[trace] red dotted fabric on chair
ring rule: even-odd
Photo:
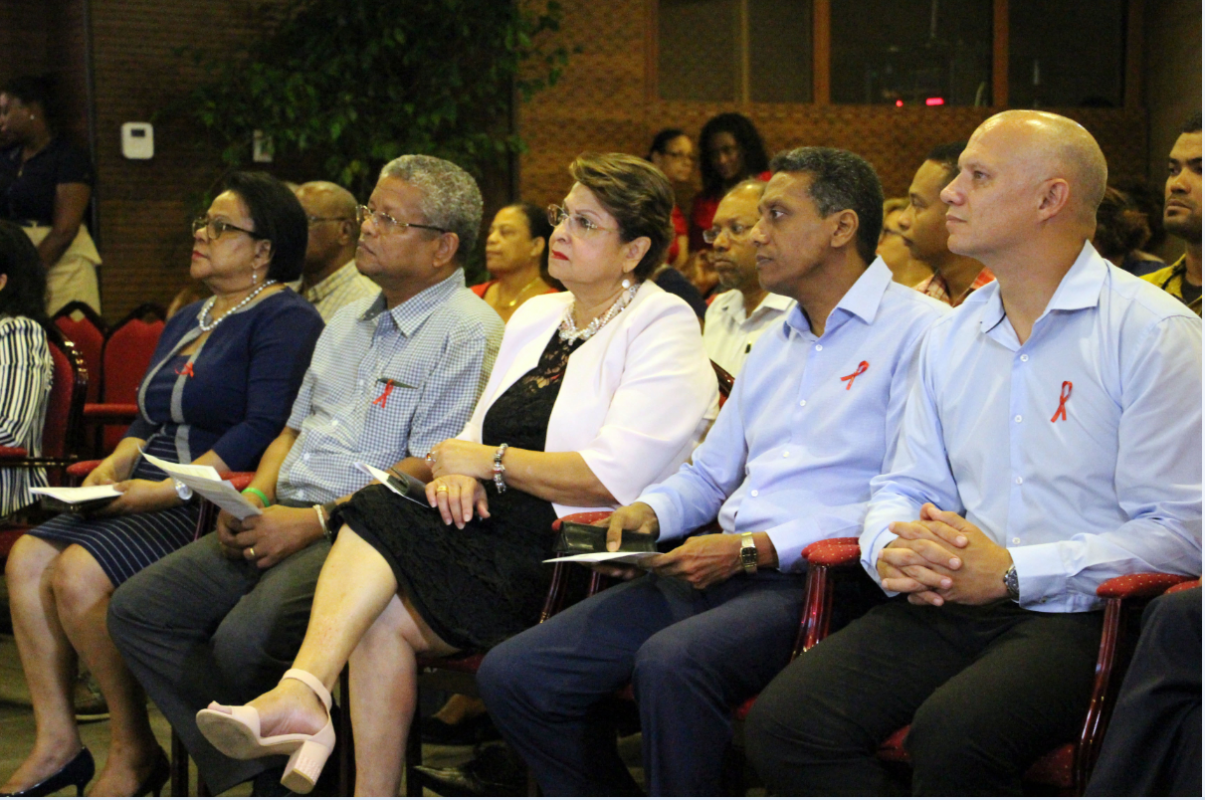
[[[857,537],[841,537],[815,542],[803,550],[803,555],[810,564],[821,566],[842,566],[857,563],[860,557],[860,550]]]
[[[910,726],[905,726],[897,731],[880,744],[876,754],[883,761],[910,763],[910,756],[904,747],[904,743],[910,730]]]
[[[610,511],[599,511],[595,512],[580,512],[555,520],[552,526],[554,532],[560,533],[561,528],[561,522],[566,521],[589,525],[595,524],[608,517],[613,513]]]
[[[235,489],[242,491],[248,487],[254,478],[256,473],[252,472],[235,472],[231,473],[221,473],[222,478],[231,482]]]
[[[1154,597],[1163,593],[1170,587],[1192,579],[1187,577],[1160,573],[1135,573],[1110,579],[1102,583],[1098,588],[1096,592],[1099,597],[1105,598]]]
[[[1055,786],[1067,789],[1073,788],[1074,782],[1074,769],[1076,748],[1075,744],[1070,743],[1049,752],[1037,760],[1026,772],[1024,777],[1026,781],[1048,786]]]
[[[0,446],[0,457],[23,458],[27,456],[27,452],[25,448],[13,447],[6,447]]]
[[[1180,591],[1184,591],[1201,587],[1201,579],[1198,579],[1177,584],[1169,588],[1165,592],[1165,594],[1172,594]]]

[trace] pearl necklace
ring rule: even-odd
[[[198,317],[199,328],[203,332],[210,332],[224,319],[246,305],[263,291],[277,282],[276,279],[268,280],[237,304],[215,320],[207,322],[211,310],[216,301],[216,296],[209,299],[203,307]]]
[[[578,329],[573,319],[573,313],[576,303],[572,304],[567,310],[558,330],[561,340],[569,344],[577,340],[585,341],[593,336],[628,305],[640,287],[640,283],[634,283],[625,290],[604,315],[595,318],[584,328]]]

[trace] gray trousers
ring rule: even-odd
[[[109,634],[135,676],[181,738],[213,794],[219,794],[267,769],[283,767],[284,756],[251,761],[232,760],[218,752],[198,731],[194,715],[213,701],[233,705],[243,704],[272,688],[291,664],[305,634],[318,576],[330,545],[323,539],[263,572],[247,561],[232,561],[223,556],[216,534],[212,533],[153,564],[123,584],[112,596],[108,616]]]

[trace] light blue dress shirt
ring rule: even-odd
[[[1051,612],[1079,612],[1100,606],[1094,589],[1107,578],[1135,572],[1201,573],[1201,320],[1175,298],[1105,262],[1087,242],[1022,346],[1004,311],[997,284],[986,285],[930,330],[920,350],[919,375],[909,397],[900,441],[889,472],[877,479],[861,542],[864,569],[878,580],[875,565],[883,547],[896,537],[886,529],[891,522],[915,520],[924,501],[959,513],[1010,552],[1018,573],[1022,607]]]
[[[801,549],[814,541],[839,536],[856,536],[860,531],[873,477],[880,473],[896,436],[906,396],[909,370],[923,333],[948,307],[892,281],[890,270],[877,258],[830,313],[823,336],[815,337],[800,307],[793,308],[783,323],[764,333],[755,345],[711,431],[688,463],[669,479],[646,490],[639,500],[650,505],[658,516],[661,540],[678,538],[718,518],[723,532],[766,531],[777,551],[780,571],[802,571]]]

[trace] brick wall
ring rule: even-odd
[[[655,21],[648,0],[614,0],[606,3],[564,3],[565,17],[558,41],[570,47],[580,45],[584,52],[572,57],[561,83],[520,108],[520,129],[531,150],[521,158],[520,185],[523,198],[542,203],[559,200],[569,188],[567,166],[583,150],[615,150],[644,154],[654,133],[664,127],[680,127],[695,139],[706,120],[721,111],[737,110],[751,118],[761,131],[769,153],[800,145],[836,145],[860,153],[876,166],[888,196],[903,196],[924,154],[935,144],[966,138],[992,110],[966,107],[908,108],[755,103],[747,105],[660,101],[653,85],[651,27]],[[1146,113],[1107,109],[1073,109],[1060,111],[1082,122],[1098,138],[1114,176],[1146,175]],[[692,193],[687,186],[684,199]]]

